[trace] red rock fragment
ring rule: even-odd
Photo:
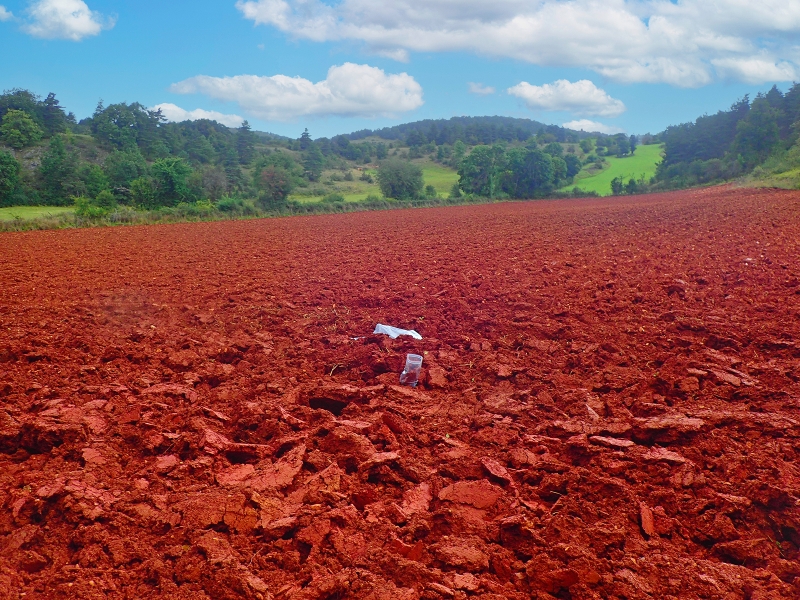
[[[284,488],[290,486],[299,472],[301,471],[306,450],[305,444],[291,450],[278,461],[273,464],[264,465],[264,466],[259,465],[254,475],[245,482],[247,486],[257,491],[263,491],[272,488]]]
[[[505,484],[511,484],[513,480],[507,469],[501,465],[498,461],[487,457],[481,458],[481,463],[485,470],[492,476]]]
[[[420,485],[407,491],[404,495],[403,502],[401,506],[402,510],[409,516],[419,513],[424,513],[428,512],[432,499],[432,495],[429,483],[421,483]]]
[[[82,456],[87,465],[103,465],[107,462],[100,451],[92,448],[84,448],[82,451]]]
[[[390,550],[410,560],[419,561],[422,557],[424,548],[424,544],[421,540],[412,546],[404,543],[398,539],[394,539],[389,545]]]
[[[433,548],[435,556],[441,561],[449,566],[466,568],[472,570],[486,570],[489,566],[489,559],[482,551],[470,544],[468,540],[461,540],[460,543],[452,544],[444,543]]]
[[[440,500],[470,505],[479,509],[485,509],[492,508],[503,495],[503,489],[492,484],[487,480],[479,480],[477,481],[466,481],[458,482],[441,490],[438,496]]]
[[[454,575],[453,580],[455,588],[461,590],[472,592],[478,591],[480,582],[475,576],[469,573],[459,573]]]
[[[401,456],[395,452],[385,452],[383,453],[375,453],[367,460],[362,463],[359,467],[362,470],[367,470],[377,466],[397,461]]]
[[[725,383],[731,385],[735,387],[740,387],[742,384],[742,380],[738,377],[729,373],[723,371],[717,370],[709,370],[720,382]]]
[[[175,455],[169,455],[165,456],[161,456],[156,459],[156,471],[162,473],[168,472],[172,470],[180,463],[180,459]]]
[[[646,452],[643,456],[644,461],[653,462],[663,461],[675,464],[684,464],[690,462],[678,453],[658,447],[653,447]]]
[[[199,443],[206,453],[214,455],[227,449],[232,443],[227,437],[210,429],[204,429],[201,434]]]
[[[443,389],[448,386],[448,382],[446,372],[443,368],[434,366],[430,368],[428,372],[428,382],[431,387],[436,388]]]
[[[451,598],[455,596],[455,591],[448,587],[441,584],[435,583],[429,583],[427,587],[430,590],[444,597]]]
[[[633,441],[625,439],[614,438],[601,436],[590,436],[589,441],[596,444],[616,449],[622,449],[629,448],[636,445]]]
[[[640,521],[641,527],[646,536],[651,537],[655,535],[654,518],[652,510],[644,503],[640,502]]]

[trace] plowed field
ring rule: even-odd
[[[2,234],[0,244],[0,598],[337,599],[719,598],[800,598],[800,193],[717,188],[676,194],[582,201],[540,202],[237,222]],[[416,389],[397,385],[408,352],[424,354],[423,380]],[[424,341],[372,335],[376,322],[419,331]]]

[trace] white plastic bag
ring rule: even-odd
[[[422,336],[417,332],[413,330],[406,330],[382,324],[377,324],[373,334],[383,334],[387,335],[392,339],[396,339],[400,336],[407,335],[412,337],[417,340],[423,340]]]

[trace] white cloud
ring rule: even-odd
[[[508,89],[508,93],[523,100],[529,108],[536,110],[569,112],[580,115],[615,117],[625,112],[626,108],[623,102],[613,98],[603,90],[598,88],[590,80],[581,80],[574,83],[567,80],[558,80],[554,83],[537,86],[524,82]]]
[[[30,20],[22,29],[35,37],[50,39],[65,39],[73,41],[79,41],[86,37],[98,35],[102,30],[113,27],[115,23],[114,18],[105,18],[101,14],[91,10],[83,0],[35,0],[28,10]]]
[[[407,62],[410,52],[468,51],[489,56],[511,58],[545,66],[586,68],[620,82],[662,82],[685,87],[700,86],[712,82],[717,74],[751,81],[750,69],[731,68],[726,61],[745,61],[757,57],[764,62],[766,76],[776,80],[791,80],[789,67],[796,65],[796,40],[800,30],[800,3],[796,0],[685,0],[493,0],[394,0],[390,3],[367,0],[342,0],[332,5],[319,0],[238,0],[236,5],[244,17],[259,25],[274,27],[296,38],[317,41],[361,41],[373,52]],[[715,60],[723,65],[717,71]]]
[[[194,121],[204,119],[216,121],[230,128],[238,128],[245,119],[235,114],[226,114],[214,111],[208,111],[199,109],[188,111],[174,104],[168,103],[163,103],[158,105],[154,106],[152,110],[161,110],[163,116],[169,121],[173,122]]]
[[[7,21],[13,18],[13,14],[2,5],[0,5],[0,22]]]
[[[576,131],[597,132],[607,134],[625,133],[625,130],[613,125],[608,125],[586,119],[581,119],[579,120],[574,120],[563,124],[563,127],[569,129]]]
[[[473,94],[484,96],[491,95],[496,92],[495,88],[490,86],[485,86],[481,83],[469,82],[468,84],[469,92]]]
[[[730,58],[713,60],[712,63],[715,67],[718,74],[723,78],[739,80],[752,84],[762,84],[766,82],[797,80],[799,71],[797,67],[786,61],[776,64],[770,60],[766,60],[756,57],[750,58]]]
[[[331,67],[325,80],[315,83],[303,78],[282,75],[266,76],[244,75],[228,77],[197,76],[172,85],[171,91],[182,94],[201,93],[219,100],[236,102],[246,114],[267,120],[287,121],[304,116],[351,116],[372,117],[381,115],[390,116],[414,110],[423,104],[423,88],[409,75],[405,73],[388,75],[381,69],[367,65],[346,64]]]

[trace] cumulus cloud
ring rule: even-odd
[[[13,14],[2,5],[0,5],[0,22],[7,21],[13,18]]]
[[[98,35],[102,30],[113,27],[115,23],[114,18],[107,18],[97,12],[91,10],[83,0],[35,0],[28,10],[29,22],[23,26],[23,30],[36,37],[51,39],[65,39],[73,41],[79,41],[87,37]]]
[[[626,108],[623,102],[613,98],[603,90],[598,88],[590,80],[581,80],[574,83],[567,80],[559,80],[553,83],[537,86],[524,82],[508,89],[508,93],[523,100],[529,108],[534,110],[570,112],[579,115],[611,117],[615,117],[625,112]]]
[[[161,110],[163,116],[169,121],[173,122],[194,121],[204,119],[216,121],[230,128],[238,128],[245,119],[235,114],[226,114],[214,111],[208,111],[201,109],[197,109],[188,111],[174,104],[168,103],[164,103],[154,106],[152,110]]]
[[[578,120],[574,120],[563,124],[563,127],[569,129],[576,131],[596,132],[607,134],[625,133],[624,129],[618,127],[613,125],[608,125],[598,122],[585,119]]]
[[[469,92],[473,94],[484,96],[492,95],[496,92],[495,88],[490,86],[485,86],[481,83],[469,82],[468,84]]]
[[[381,69],[367,65],[346,64],[331,67],[325,80],[315,83],[307,79],[282,75],[266,76],[244,75],[229,77],[196,76],[171,86],[171,91],[182,94],[201,93],[219,100],[236,102],[246,114],[267,120],[286,121],[305,116],[358,116],[362,117],[389,116],[414,110],[423,104],[423,89],[409,74],[387,74]]]
[[[737,80],[752,84],[762,84],[766,82],[797,80],[800,72],[796,66],[786,61],[775,64],[773,61],[755,57],[750,58],[730,58],[713,60],[712,63],[721,77]]]
[[[675,3],[668,0],[499,0],[394,0],[389,4],[372,0],[342,0],[332,5],[319,0],[240,0],[235,4],[244,17],[259,25],[274,27],[294,37],[321,42],[351,40],[363,42],[371,52],[405,61],[411,52],[469,51],[489,56],[511,58],[545,66],[587,68],[620,82],[661,82],[687,87],[706,85],[719,76],[752,81],[749,68],[733,68],[729,65],[757,57],[763,61],[772,80],[792,80],[789,67],[795,67],[797,36],[800,32],[800,2],[781,0],[714,0],[685,0]]]

